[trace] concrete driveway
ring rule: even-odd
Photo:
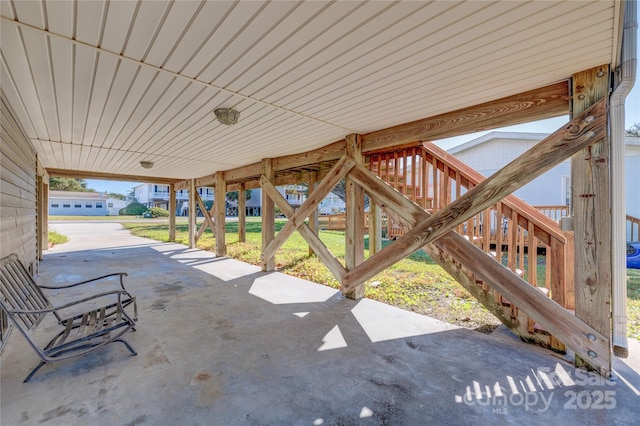
[[[333,289],[278,273],[262,273],[257,267],[177,244],[161,243],[133,236],[117,223],[55,223],[52,228],[70,237],[70,241],[46,252],[37,280],[54,284],[71,283],[110,272],[127,271],[127,288],[138,297],[139,313],[138,331],[125,337],[138,353],[134,358],[120,343],[86,356],[45,366],[26,384],[21,382],[39,360],[15,330],[0,360],[0,425],[22,424],[275,425],[349,425],[582,424],[586,425],[631,424],[638,421],[640,401],[640,351],[635,341],[629,359],[615,361],[615,379],[609,381],[577,369],[562,356],[513,338],[507,331],[488,336],[366,299],[358,301],[346,299]],[[80,295],[77,291],[64,294],[55,290],[50,297],[55,304]],[[55,328],[54,321],[42,323],[35,336],[42,339]]]

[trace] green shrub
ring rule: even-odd
[[[167,217],[169,216],[169,212],[166,210],[162,208],[158,207],[153,207],[148,210],[152,213],[152,217]]]
[[[119,210],[119,215],[141,215],[148,210],[147,207],[140,203],[130,203],[130,204],[123,208]]]
[[[48,243],[52,246],[57,244],[61,244],[66,243],[69,239],[67,236],[59,233],[54,230],[50,230],[48,233]]]

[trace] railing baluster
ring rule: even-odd
[[[433,157],[432,162],[432,174],[433,178],[432,185],[432,193],[433,191],[432,200],[432,208],[433,214],[437,212],[439,208],[439,200],[438,187],[439,189],[438,175],[437,158]]]
[[[491,207],[483,212],[483,221],[482,225],[483,237],[483,241],[482,245],[485,252],[490,252],[491,238]]]
[[[514,272],[518,269],[516,267],[517,251],[517,234],[518,230],[517,221],[517,214],[514,210],[511,217],[508,221],[508,244],[507,259],[508,268]]]
[[[537,240],[535,236],[535,225],[530,220],[528,223],[527,237],[528,235],[528,275],[527,279],[529,283],[535,287],[537,287]]]
[[[498,203],[496,206],[496,260],[502,264],[502,254],[503,226],[502,207],[502,203]]]
[[[519,226],[519,224],[517,225],[518,229],[519,242],[518,245],[518,261],[519,269],[522,271],[526,270],[525,269],[524,263],[525,235],[525,229]]]

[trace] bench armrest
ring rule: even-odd
[[[35,314],[54,313],[59,310],[64,309],[75,306],[88,301],[102,297],[112,295],[118,295],[118,304],[121,304],[121,295],[131,296],[124,290],[112,290],[114,291],[105,292],[94,295],[75,301],[60,306],[43,309],[33,310],[18,310],[16,309],[7,311],[10,313],[21,314]]]
[[[119,272],[117,273],[113,273],[98,277],[83,281],[71,284],[60,286],[53,286],[39,285],[37,286],[43,289],[48,289],[52,290],[69,288],[97,281],[106,278],[114,276],[120,276],[120,285],[123,290],[126,290],[123,281],[123,277],[129,275],[125,272]]]

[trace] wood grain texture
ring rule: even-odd
[[[214,222],[211,216],[211,212],[207,210],[198,192],[195,192],[196,202],[201,211],[203,215],[204,219],[203,223],[199,226],[196,235],[196,243],[198,239],[199,240],[206,230],[208,226],[214,233],[216,228]],[[211,207],[214,208],[215,204]]]
[[[607,339],[589,326],[564,309],[514,273],[495,261],[490,254],[486,253],[464,238],[450,231],[443,237],[433,242],[433,246],[451,256],[468,270],[480,277],[491,288],[506,297],[550,333],[558,338],[575,352],[587,356],[589,351],[594,351],[596,358],[588,358],[592,366],[606,375],[610,370],[600,361],[606,352]],[[360,166],[356,166],[350,174],[363,185],[369,194],[376,194],[376,202],[382,205],[388,201],[383,199],[388,189],[395,191],[389,185]],[[388,205],[394,205],[396,215],[411,226],[415,226],[432,215],[398,193],[398,197]],[[451,269],[447,259],[440,266]],[[427,245],[423,248],[430,253],[437,253]],[[595,337],[595,342],[588,339],[589,333]]]
[[[356,286],[404,258],[420,248],[452,230],[458,225],[487,208],[538,176],[547,171],[584,147],[606,135],[606,103],[602,101],[586,111],[563,128],[557,131],[463,195],[440,210],[432,216],[417,225],[391,245],[367,259],[363,264],[349,271],[345,277],[345,282],[350,286]]]
[[[354,165],[354,160],[344,155],[334,166],[329,173],[290,218],[284,226],[278,233],[273,240],[263,247],[261,258],[262,256],[263,261],[273,256],[275,253],[291,235],[305,220],[308,216],[337,184],[340,180],[344,178]]]
[[[80,178],[87,179],[113,180],[122,181],[131,181],[145,183],[168,184],[175,183],[177,191],[178,189],[189,189],[189,180],[185,180],[155,176],[147,176],[126,174],[117,174],[105,172],[71,170],[54,168],[47,168],[48,174],[52,177]]]
[[[353,270],[364,261],[364,189],[354,180],[348,174],[345,179],[346,218],[345,223],[345,265],[347,270]],[[346,137],[346,154],[355,160],[355,164],[364,166],[364,158],[362,152],[362,135],[352,134]],[[346,297],[357,300],[364,297],[364,281],[360,286],[352,287],[350,291],[346,293]]]
[[[317,236],[318,232],[318,214],[319,216],[318,207],[310,213],[308,220],[309,220],[309,227]],[[312,172],[307,175],[308,195],[312,194],[315,189],[317,180],[317,172]],[[310,244],[308,251],[310,256],[315,254],[313,249]]]
[[[238,193],[238,242],[246,242],[246,188],[244,183],[241,183],[237,189]]]
[[[549,246],[551,237],[562,241],[566,239],[566,234],[559,230],[555,221],[545,215],[539,213],[537,209],[529,205],[513,195],[509,195],[502,200],[504,215],[511,215],[513,210],[517,211],[520,217],[536,217],[536,225],[535,236]],[[432,161],[439,163],[439,161],[450,164],[454,164],[456,168],[462,172],[463,182],[467,181],[466,186],[471,182],[479,183],[485,179],[485,176],[468,166],[451,154],[450,154],[429,141],[423,144],[426,149],[429,157],[432,157]],[[522,221],[519,225],[527,226],[526,221]]]
[[[176,234],[176,210],[177,212],[176,205],[176,195],[175,184],[169,184],[169,241],[174,243]]]
[[[261,267],[264,272],[273,271],[275,268],[275,252],[270,256],[264,256],[265,249],[272,243],[275,238],[275,216],[274,203],[271,197],[269,197],[265,191],[262,191],[261,198],[262,196],[262,246]],[[262,178],[273,184],[275,180],[275,172],[272,165],[272,159],[263,159],[261,165]]]
[[[195,179],[189,179],[189,188],[188,211],[188,216],[189,248],[196,248],[197,239],[196,218],[196,190]]]
[[[216,250],[216,256],[226,256],[226,192],[226,183],[224,173],[220,171],[216,173],[215,194],[215,202],[213,207],[214,211],[216,225],[214,230]]]
[[[365,134],[363,149],[365,153],[392,147],[414,141],[425,141],[445,138],[511,125],[522,123],[563,115],[569,113],[569,94],[567,81],[562,81],[552,85],[445,114],[408,123],[382,130]]]
[[[346,270],[343,266],[320,239],[317,234],[308,224],[302,223],[297,229],[301,236],[306,240],[310,247],[318,257],[332,273],[337,280],[341,283],[346,272]],[[289,219],[296,212],[293,208],[274,186],[263,177],[261,180],[262,189],[274,202]]]
[[[572,158],[571,164],[572,204],[575,244],[575,299],[576,315],[604,335],[609,336],[611,332],[610,322],[612,289],[610,187],[609,170],[609,142],[607,137],[596,139],[593,143]],[[596,102],[601,103],[608,97],[609,81],[609,69],[607,64],[575,74],[572,81],[573,95],[573,115],[580,114]],[[576,360],[577,365],[581,364],[581,360]],[[610,353],[607,359],[610,364]]]

